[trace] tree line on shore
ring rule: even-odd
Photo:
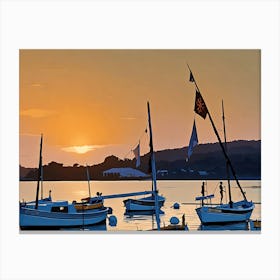
[[[201,179],[227,179],[225,160],[218,143],[210,143],[208,144],[201,144],[197,146],[189,161],[186,163],[187,147],[158,151],[155,153],[157,173],[157,179],[188,179],[192,180]],[[261,179],[261,141],[250,141],[240,140],[227,143],[227,147],[229,156],[235,169],[237,176],[241,179]],[[87,180],[86,170],[86,166],[80,165],[76,163],[71,166],[65,166],[61,163],[51,162],[43,166],[43,180],[63,180],[68,181],[83,180]],[[136,159],[120,159],[114,155],[110,155],[101,163],[89,166],[90,180],[112,180],[129,179],[115,174],[104,176],[103,172],[112,168],[136,168]],[[31,168],[20,166],[20,180],[37,180],[38,176],[38,172],[37,168]],[[149,169],[149,154],[141,155],[141,164],[137,169],[147,174]],[[141,179],[139,178],[128,178],[131,179]]]

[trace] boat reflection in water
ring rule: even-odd
[[[208,224],[210,225],[201,224],[198,229],[198,230],[207,231],[215,231],[232,230],[249,230],[249,226],[248,222],[232,222],[234,223],[216,224]]]
[[[166,213],[160,209],[159,208],[158,213],[154,210],[144,210],[130,211],[126,210],[124,213],[124,217],[123,221],[128,224],[134,224],[135,226],[137,231],[142,231],[143,229],[139,226],[140,224],[148,226],[146,230],[158,230],[156,221],[157,217],[156,218],[157,214],[159,218],[162,218],[160,217]]]
[[[107,226],[106,221],[95,225],[91,225],[78,228],[62,228],[59,230],[66,231],[73,231],[77,232],[77,230],[84,231],[107,231]]]
[[[124,213],[124,214],[126,217],[127,218],[131,218],[141,220],[141,219],[145,219],[147,218],[141,216],[154,216],[156,214],[155,211],[156,210],[144,210],[130,211],[126,210]],[[159,214],[161,215],[165,214],[164,211],[160,210],[159,209]]]
[[[261,229],[261,221],[257,220],[248,220],[250,221],[240,222],[235,222],[219,224],[201,224],[198,229],[199,230],[206,231],[210,230],[208,231],[214,230],[212,231],[236,230],[240,230],[244,231],[248,230],[253,231],[260,231]]]

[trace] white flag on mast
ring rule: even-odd
[[[140,142],[134,150],[133,148],[133,152],[136,159],[136,168],[140,166]]]
[[[187,157],[187,161],[189,160],[191,155],[192,155],[194,147],[198,144],[197,129],[196,131],[195,119],[194,121],[193,128],[189,144],[188,148]]]

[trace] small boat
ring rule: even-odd
[[[52,201],[51,192],[49,192],[49,197],[38,199],[40,183],[42,180],[42,145],[43,137],[41,134],[40,151],[40,155],[38,173],[38,177],[36,195],[36,200],[29,202],[20,202],[19,209],[20,207],[20,229],[56,229],[68,227],[81,227],[98,224],[106,221],[109,208],[103,206],[100,202],[89,199],[88,202],[82,201],[82,203],[77,203],[73,200],[72,204],[65,200],[57,201]]]
[[[189,230],[187,226],[188,225],[166,225],[168,226],[161,227],[160,230],[167,231],[187,231]]]
[[[125,205],[127,211],[136,211],[155,210],[155,200],[154,195],[152,195],[150,196],[138,199],[128,199],[123,201]],[[159,208],[160,208],[164,205],[165,199],[163,196],[159,196],[158,194],[158,200]]]
[[[149,162],[150,166],[149,165],[150,170],[152,173],[152,189],[153,193],[150,196],[138,199],[127,199],[123,201],[124,205],[125,206],[127,211],[135,211],[152,210],[156,210],[157,206],[159,209],[164,205],[165,199],[165,197],[158,195],[158,191],[156,185],[156,172],[154,154],[153,148],[152,133],[150,110],[149,101],[147,105],[148,107],[148,121],[149,125],[150,143],[150,158]],[[156,202],[157,199],[157,204]]]
[[[200,116],[204,119],[208,116],[212,125],[214,131],[216,135],[225,158],[226,164],[226,168],[228,176],[228,185],[229,203],[223,204],[218,205],[214,206],[210,203],[211,204],[204,205],[204,190],[202,193],[201,206],[196,209],[197,214],[202,224],[206,225],[213,224],[220,224],[232,222],[248,222],[255,206],[252,201],[248,201],[246,196],[238,180],[234,169],[230,159],[228,156],[226,146],[226,136],[225,127],[224,108],[222,103],[224,134],[225,140],[223,145],[220,137],[212,118],[195,80],[189,67],[190,73],[190,77],[189,81],[195,84],[196,90],[195,102],[194,111]],[[232,201],[230,184],[229,175],[230,170],[244,199],[237,202]],[[211,195],[206,197],[210,200],[213,196]],[[196,133],[195,122],[194,124],[193,132],[194,130]],[[191,139],[198,139],[192,135]]]
[[[96,209],[103,207],[103,200],[98,201],[98,200],[93,201],[93,200],[86,198],[87,199],[82,199],[82,202],[75,203],[74,205],[76,210],[79,211],[89,210]]]
[[[90,210],[84,209],[77,210],[74,203],[70,203],[67,201],[56,201],[40,200],[38,202],[38,206],[36,209],[36,202],[20,203],[20,229],[56,229],[70,227],[81,227],[98,224],[106,221],[107,214],[109,209],[105,207]]]
[[[88,184],[88,188],[89,196],[81,199],[81,202],[75,202],[75,207],[77,211],[91,210],[94,209],[102,208],[104,205],[104,200],[101,195],[103,194],[98,192],[97,191],[97,196],[93,197],[91,197],[91,193],[90,178],[89,172],[88,165],[86,165],[87,177]]]
[[[252,201],[242,200],[243,201],[234,202],[230,205],[231,204],[223,204],[215,206],[207,205],[197,208],[196,209],[197,214],[202,224],[228,223],[231,222],[245,222],[249,220],[251,215],[254,208],[254,205]]]
[[[259,219],[255,220],[250,220],[249,222],[250,226],[250,230],[253,231],[260,231],[261,229],[261,220],[257,220]]]

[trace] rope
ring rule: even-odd
[[[213,194],[215,194],[216,190],[219,185],[219,183],[218,183],[215,188]]]
[[[123,158],[126,159],[129,154],[132,153],[134,147],[136,147],[140,142],[143,137],[147,132],[147,126],[146,128],[142,133],[139,138],[138,142],[136,142],[136,144],[132,146],[130,150],[127,152]]]

